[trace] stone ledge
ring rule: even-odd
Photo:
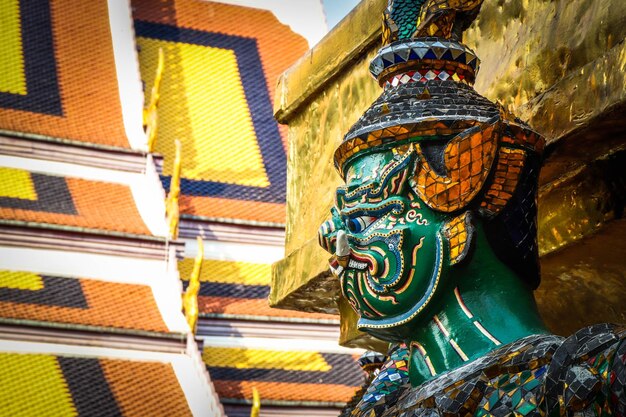
[[[272,283],[269,298],[270,306],[280,308],[320,313],[339,314],[337,303],[340,291],[338,281],[330,272],[328,266],[328,256],[319,246],[318,239],[312,239],[303,246],[272,265]]]

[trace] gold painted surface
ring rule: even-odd
[[[626,269],[623,264],[626,257],[626,246],[623,241],[626,234],[626,220],[622,219],[610,222],[597,233],[561,250],[542,257],[542,284],[536,292],[539,309],[548,327],[557,334],[568,335],[581,328],[592,324],[605,322],[626,323],[626,311],[624,307],[626,298]]]
[[[619,1],[612,0],[600,5],[586,5],[579,1],[569,2],[513,1],[509,0],[500,5],[495,1],[486,1],[477,22],[467,33],[467,43],[475,47],[483,62],[476,87],[491,99],[498,99],[522,117],[530,118],[532,125],[551,132],[552,140],[584,124],[610,106],[623,101],[626,93],[626,53],[622,42],[626,28],[615,23],[626,17],[626,8],[618,7]],[[340,181],[331,163],[332,153],[341,140],[343,135],[381,91],[369,74],[367,67],[379,43],[369,45],[366,57],[358,60],[349,67],[343,67],[335,60],[325,61],[321,58],[331,53],[342,57],[340,44],[347,45],[348,51],[357,51],[354,40],[366,33],[365,44],[371,33],[379,34],[379,15],[369,20],[363,17],[363,9],[384,7],[385,2],[372,0],[361,4],[338,29],[330,33],[310,56],[288,71],[279,85],[277,113],[282,114],[282,121],[289,125],[290,153],[288,159],[288,196],[286,253],[291,253],[315,235],[318,225],[327,217],[335,187]],[[553,62],[545,67],[541,62],[559,42],[567,42],[568,63],[556,68]],[[538,80],[533,92],[523,87],[534,79]],[[324,78],[334,74],[333,65],[344,71],[331,79]],[[574,24],[582,16],[586,18],[584,25]],[[353,26],[359,29],[351,38],[349,29]],[[370,31],[363,29],[362,24],[371,24]],[[614,45],[613,49],[607,53],[607,48]],[[574,37],[560,39],[568,34]]]
[[[189,284],[182,296],[183,311],[184,311],[186,320],[192,333],[196,333],[196,325],[199,313],[198,300],[198,295],[200,288],[200,276],[202,271],[204,254],[204,246],[202,236],[197,236],[197,246],[198,250],[194,261],[194,265],[188,281]]]
[[[500,100],[506,107],[510,106],[517,116],[527,120],[548,137],[548,143],[559,138],[566,124],[581,125],[595,112],[592,103],[583,104],[590,96],[602,102],[604,95],[616,93],[604,90],[604,84],[624,68],[622,63],[621,68],[609,64],[597,72],[583,71],[587,64],[601,58],[611,49],[623,41],[626,34],[626,9],[622,0],[605,0],[601,1],[573,0],[544,1],[540,0],[486,0],[483,5],[477,21],[466,31],[465,42],[476,51],[482,63],[475,87],[477,91],[492,100]],[[545,99],[539,95],[556,88],[563,94],[557,94],[553,105],[542,106],[537,103]],[[579,74],[579,83],[558,86],[560,81]],[[566,97],[576,97],[582,100],[582,107],[568,101]],[[565,108],[565,112],[554,113],[553,108]],[[520,107],[534,100],[526,110]],[[623,84],[617,89],[623,92],[625,88]],[[569,104],[574,104],[570,113]]]
[[[261,403],[260,395],[258,390],[254,385],[252,388],[252,397],[253,395],[252,403],[252,407],[250,415],[252,417],[259,417],[260,413]]]
[[[331,273],[328,266],[328,254],[320,249],[317,238],[309,241],[304,245],[281,260],[272,265],[272,276],[271,291],[269,297],[270,306],[275,307],[321,313],[338,314],[337,301],[340,293],[338,281]]]
[[[576,174],[584,167],[595,161],[605,158],[610,155],[626,149],[626,120],[623,116],[626,112],[626,100],[620,104],[615,105],[601,115],[593,119],[588,126],[579,129],[565,136],[547,149],[549,155],[543,164],[540,174],[540,201],[549,190],[557,187],[568,178]]]
[[[164,56],[163,49],[159,48],[154,80],[147,106],[143,110],[143,124],[147,138],[148,151],[153,153],[158,130],[158,104],[160,96],[160,88],[164,66]]]
[[[584,237],[592,234],[605,227],[605,223],[623,215],[624,199],[626,192],[626,152],[623,150],[589,163],[578,169],[567,173],[554,182],[544,185],[540,190],[538,208],[538,240],[540,256],[544,256],[573,243]],[[620,138],[626,143],[626,121]],[[623,242],[621,246],[626,247]]]
[[[326,86],[322,92],[301,112],[296,114],[289,122],[289,145],[287,179],[287,202],[286,253],[288,254],[302,246],[309,240],[316,237],[318,228],[329,215],[329,211],[334,202],[335,189],[342,181],[334,169],[332,158],[334,151],[341,142],[343,136],[380,93],[380,88],[370,75],[367,67],[375,52],[373,47],[368,53],[350,72],[346,72]]]
[[[486,0],[475,24],[466,33],[466,43],[476,51],[482,62],[475,89],[492,100],[498,100],[548,138],[548,157],[540,180],[539,243],[542,256],[557,256],[583,237],[604,230],[601,225],[617,216],[611,210],[611,183],[602,179],[602,165],[584,166],[624,148],[625,141],[623,117],[626,100],[626,50],[623,0],[592,2],[585,0]],[[327,271],[327,257],[315,239],[318,227],[327,217],[340,179],[332,164],[332,154],[349,128],[382,91],[368,72],[369,62],[380,45],[380,13],[386,4],[386,0],[366,0],[336,29],[331,32],[316,48],[285,73],[279,84],[275,112],[279,121],[289,125],[289,142],[287,195],[286,258],[273,266],[271,304],[283,308],[337,312],[337,293],[330,293],[333,278]],[[356,317],[340,307],[342,325],[341,344],[365,346],[373,342],[355,329]],[[545,319],[556,324],[568,315],[566,309]]]
[[[363,0],[334,29],[279,78],[274,103],[275,118],[281,123],[292,125],[291,119],[298,113],[308,107],[311,99],[315,100],[320,95],[324,94],[321,90],[328,90],[327,84],[339,73],[353,70],[353,65],[360,66],[369,65],[369,61],[361,60],[365,52],[372,49],[372,45],[376,45],[375,49],[380,48],[381,15],[387,4],[387,0]],[[356,65],[355,60],[360,61]]]
[[[522,106],[516,109],[516,115],[528,121],[536,129],[546,136],[548,144],[560,141],[563,137],[588,124],[592,119],[600,116],[626,100],[626,43],[623,41],[593,61],[583,66],[556,83],[549,89]],[[623,18],[626,22],[626,13]]]
[[[374,337],[364,332],[358,331],[356,325],[358,319],[357,315],[349,304],[343,297],[338,300],[339,313],[340,315],[340,333],[339,344],[346,347],[361,348],[380,352],[386,354],[388,351],[389,344]]]

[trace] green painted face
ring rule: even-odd
[[[436,294],[441,291],[448,266],[448,245],[444,243],[442,226],[448,216],[434,211],[419,200],[411,186],[416,154],[412,148],[404,154],[389,151],[363,156],[354,161],[346,172],[346,185],[337,189],[336,207],[333,211],[333,218],[320,227],[320,243],[326,250],[335,255],[331,260],[331,267],[340,280],[342,292],[360,317],[358,327],[384,340],[404,340],[432,303],[436,301]]]

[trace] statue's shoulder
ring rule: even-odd
[[[563,408],[568,411],[602,410],[611,411],[617,415],[626,415],[626,327],[608,324],[599,324],[582,329],[567,338],[551,335],[535,335],[519,340],[492,352],[455,370],[428,381],[417,387],[411,387],[407,379],[398,379],[398,385],[375,383],[369,387],[368,394],[376,396],[377,400],[370,403],[362,400],[359,405],[345,414],[354,417],[431,417],[448,415],[503,416],[512,414],[528,416],[559,415]]]
[[[403,386],[392,404],[388,403],[383,413],[360,414],[356,413],[352,416],[401,417],[427,417],[461,415],[491,416],[510,415],[512,411],[517,415],[531,416],[539,412],[539,405],[545,379],[545,372],[550,363],[552,355],[561,345],[564,338],[552,335],[534,335],[519,340],[502,347],[461,367],[428,381],[417,387]]]
[[[624,388],[626,381],[626,327],[611,324],[598,324],[581,329],[563,341],[553,354],[545,375],[544,402],[549,414],[562,407],[568,410],[582,411],[591,407],[606,410],[618,411],[618,415],[623,415],[626,410],[626,395]]]

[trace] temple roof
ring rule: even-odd
[[[152,290],[149,286],[129,283],[111,282],[84,278],[64,277],[21,271],[0,270],[0,323],[30,323],[42,326],[120,332],[150,332],[171,333],[163,318]]]
[[[185,361],[184,355],[171,355],[156,359],[139,359],[133,358],[77,355],[69,353],[24,353],[2,352],[0,356],[0,379],[4,388],[0,394],[0,402],[6,415],[87,415],[110,416],[151,415],[192,416],[190,393],[181,377],[181,360]],[[216,410],[206,409],[204,413],[215,415]],[[186,375],[191,382],[196,379],[196,375]]]
[[[146,139],[141,137],[141,107],[136,108],[134,117],[128,110],[138,99],[140,107],[141,88],[136,68],[125,53],[133,60],[132,38],[123,18],[124,4],[110,5],[105,1],[93,1],[76,3],[37,1],[31,2],[10,1],[1,3],[0,12],[6,21],[3,32],[3,62],[0,79],[0,129],[30,135],[38,135],[58,139],[123,148],[139,148]],[[125,65],[124,73],[119,75],[117,65]]]
[[[267,300],[270,292],[270,274],[271,264],[221,260],[212,260],[204,259],[200,280],[201,282],[198,298],[200,316],[211,317],[242,318],[262,320],[266,318],[314,321],[329,321],[336,322],[337,316],[326,314],[320,314],[308,313],[290,310],[270,308]],[[193,267],[194,259],[188,258],[179,261],[178,265],[181,278],[185,287]]]
[[[99,231],[118,232],[139,235],[152,235],[143,220],[134,202],[130,187],[126,185],[64,176],[43,174],[19,169],[0,167],[0,219],[42,224],[68,226]]]
[[[312,351],[277,350],[236,347],[218,347],[208,346],[203,349],[203,359],[214,383],[218,394],[223,401],[248,399],[252,397],[252,386],[257,388],[265,405],[280,402],[331,404],[346,403],[364,382],[364,374],[353,355]]]
[[[252,222],[284,223],[285,212],[286,156],[286,131],[276,123],[272,114],[273,90],[279,74],[307,50],[307,41],[277,20],[270,11],[205,1],[178,0],[169,2],[158,8],[148,1],[132,1],[142,77],[149,88],[153,83],[159,48],[163,48],[165,60],[158,111],[158,132],[155,151],[165,156],[163,183],[168,189],[174,160],[174,138],[181,140],[183,153],[180,207],[182,215],[214,219],[242,220]]]

